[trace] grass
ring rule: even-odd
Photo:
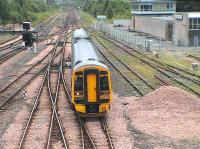
[[[86,25],[91,25],[95,23],[96,19],[94,17],[87,13],[82,11],[80,11],[80,15],[82,20],[85,26]]]
[[[183,51],[160,51],[159,54],[160,56],[158,60],[167,64],[181,68],[191,70],[189,71],[194,71],[194,73],[200,74],[200,70],[192,70],[192,63],[196,62],[199,63],[198,61],[192,58],[190,58],[188,57],[189,53],[191,55],[200,56],[200,51],[198,50],[187,50]],[[149,53],[149,56],[154,58],[152,54],[151,56]]]
[[[127,53],[123,52],[120,50],[116,48],[115,50],[112,46],[110,48],[109,46],[113,44],[103,39],[100,39],[100,41],[102,41],[106,46],[107,47],[120,58],[120,60],[126,64],[131,68],[132,68],[141,75],[149,81],[147,82],[149,82],[154,85],[157,86],[158,82],[159,83],[157,79],[156,80],[154,75],[158,72],[156,71],[149,66],[145,64],[136,58],[131,56],[127,55]]]
[[[43,13],[33,13],[33,14],[35,18],[34,22],[33,20],[32,23],[33,27],[34,27],[41,22],[45,21],[45,20],[54,15],[58,13],[59,12],[58,9],[51,9]]]
[[[14,38],[18,36],[19,35],[13,35],[15,36],[11,35],[2,35],[4,36],[0,36],[0,45],[5,43]]]

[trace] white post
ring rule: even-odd
[[[21,44],[22,47],[25,47],[25,43],[24,40]]]
[[[37,54],[38,53],[37,44],[35,43],[34,42],[33,47],[34,54]]]
[[[161,38],[160,36],[159,47],[159,52],[161,49]]]

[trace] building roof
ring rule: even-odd
[[[132,2],[175,2],[175,0],[132,0]]]
[[[152,17],[152,18],[161,20],[166,21],[173,21],[173,16],[163,16],[161,17]]]
[[[141,15],[158,15],[160,14],[165,15],[163,14],[172,15],[176,12],[174,11],[167,11],[159,12],[145,11],[132,11],[132,14]]]
[[[200,18],[200,13],[198,12],[192,12],[194,13],[189,13],[188,16],[188,18]]]

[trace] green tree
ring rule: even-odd
[[[10,6],[7,0],[1,0],[0,3],[0,15],[1,21],[4,25],[6,19],[10,17],[9,13],[10,9]]]
[[[110,19],[115,18],[131,18],[131,11],[130,2],[126,0],[77,0],[77,3],[80,8],[84,11],[89,13],[95,17],[98,15],[108,15],[106,16]]]

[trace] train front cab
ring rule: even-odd
[[[103,116],[110,107],[110,103],[112,100],[111,84],[110,71],[104,68],[99,67],[95,67],[93,68],[89,67],[87,68],[83,68],[79,70],[74,71],[72,76],[72,101],[75,107],[75,110],[82,116]]]

